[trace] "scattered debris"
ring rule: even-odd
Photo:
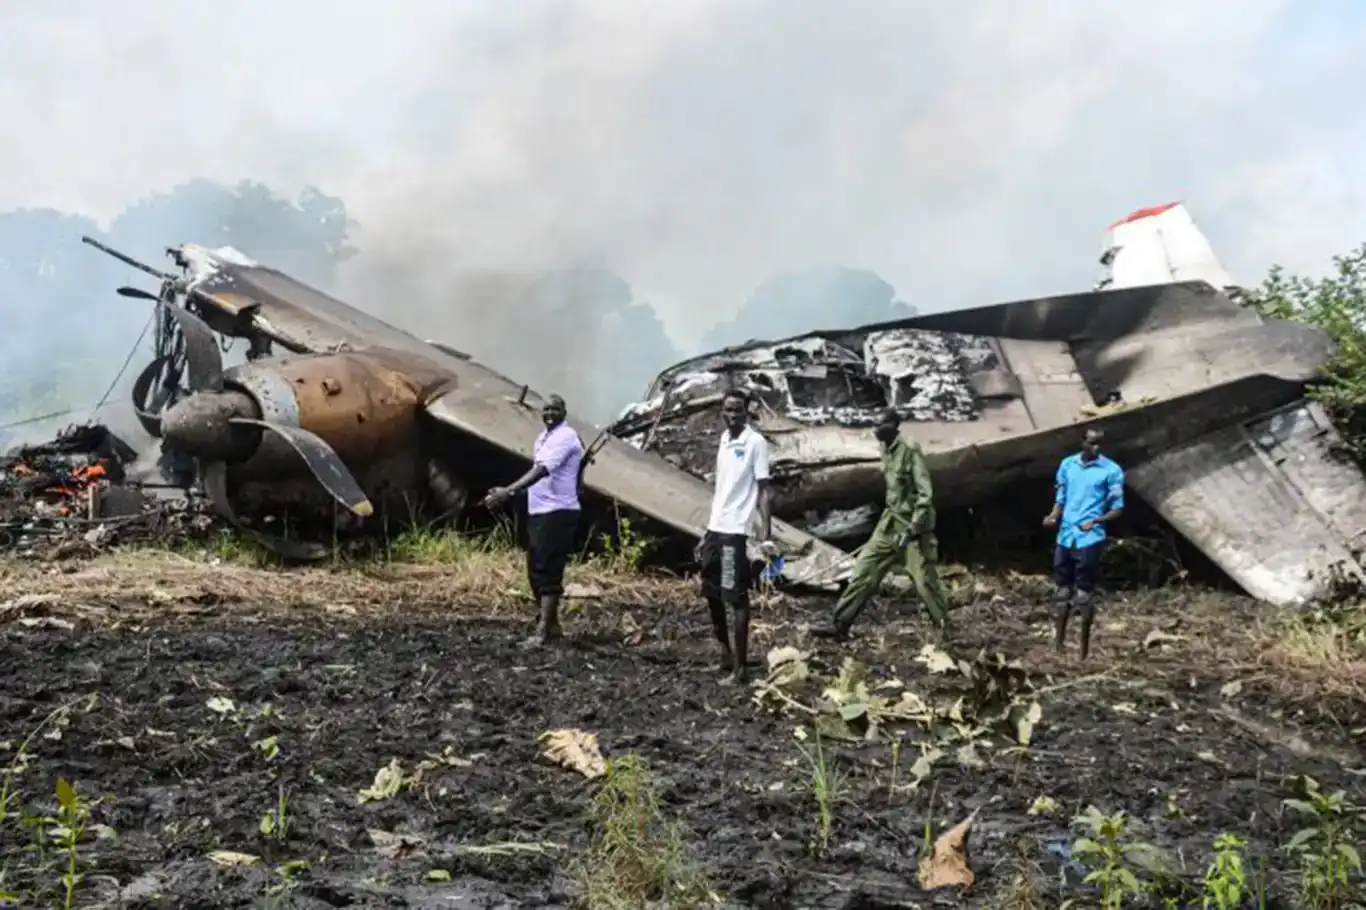
[[[205,505],[176,491],[176,495],[152,496],[129,481],[126,469],[137,455],[130,446],[102,424],[69,426],[48,443],[22,447],[0,457],[0,551],[22,556],[56,559],[91,555],[115,545],[164,538],[202,535],[217,524]]]
[[[936,839],[933,845],[932,855],[921,860],[918,870],[918,881],[922,889],[931,890],[948,887],[968,888],[976,880],[968,861],[967,850],[968,835],[978,813],[975,809],[972,814]]]
[[[393,758],[387,765],[376,772],[372,785],[359,791],[357,800],[361,803],[381,801],[394,797],[410,782],[406,777],[398,760]]]
[[[594,734],[575,729],[560,729],[543,733],[537,741],[542,745],[540,756],[555,764],[577,772],[590,779],[602,778],[607,772],[607,765],[600,751],[597,738]]]

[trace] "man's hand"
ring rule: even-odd
[[[704,550],[704,540],[699,540],[693,550],[693,556],[694,562],[700,566],[703,562]]]
[[[495,509],[500,507],[510,500],[512,495],[511,491],[505,487],[493,487],[486,495],[482,502],[483,506],[489,509]]]
[[[1053,528],[1057,526],[1058,522],[1058,517],[1051,513],[1044,517],[1042,524],[1046,528]]]
[[[1079,526],[1082,531],[1088,531],[1088,532],[1094,528],[1097,522],[1094,520],[1086,520],[1081,522]]]

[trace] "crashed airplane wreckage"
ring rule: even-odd
[[[868,429],[889,405],[904,415],[903,432],[924,447],[942,506],[973,505],[1029,480],[1048,482],[1061,458],[1076,450],[1084,426],[1104,429],[1106,451],[1126,467],[1128,486],[1251,594],[1274,603],[1301,603],[1321,593],[1335,571],[1360,575],[1359,548],[1366,539],[1366,484],[1356,468],[1337,457],[1337,437],[1320,407],[1305,398],[1305,387],[1332,353],[1328,337],[1313,327],[1268,319],[1236,303],[1221,289],[1231,283],[1182,206],[1138,211],[1111,229],[1103,290],[931,315],[843,330],[818,331],[777,341],[757,341],[687,360],[660,373],[642,403],[630,407],[610,431],[641,449],[658,453],[701,478],[710,476],[720,424],[716,411],[727,388],[742,387],[761,402],[757,426],[771,442],[776,514],[825,539],[851,544],[871,532],[882,496],[881,449]]]
[[[246,524],[247,517],[286,507],[332,510],[361,519],[380,511],[392,525],[416,514],[459,514],[484,491],[521,473],[529,466],[532,445],[540,429],[541,397],[451,347],[421,340],[234,251],[186,244],[167,251],[182,273],[177,276],[137,262],[86,237],[86,242],[161,280],[158,293],[123,286],[117,293],[157,304],[156,355],[134,382],[133,399],[140,423],[160,444],[161,462],[191,466],[179,479],[201,485],[219,515],[290,559],[315,559],[331,552],[325,543],[269,536]],[[711,488],[702,480],[571,417],[569,422],[589,444],[583,481],[586,497],[613,501],[684,533],[700,537],[710,514]],[[841,551],[782,522],[774,522],[774,538],[786,557],[781,577],[790,583],[821,582],[845,559]],[[219,338],[248,340],[247,363],[225,369]]]

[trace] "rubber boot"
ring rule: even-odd
[[[1093,595],[1089,592],[1079,592],[1077,596],[1077,604],[1081,619],[1080,630],[1080,657],[1084,661],[1089,657],[1089,646],[1094,616],[1094,606]]]
[[[1072,590],[1059,588],[1055,590],[1052,599],[1055,606],[1055,651],[1060,654],[1064,652],[1065,648],[1066,629],[1072,606]]]
[[[523,642],[523,648],[533,648],[553,644],[563,638],[558,619],[559,597],[555,595],[543,595],[540,599],[540,609],[537,629],[533,636]]]
[[[720,646],[721,652],[719,668],[722,673],[731,672],[734,668],[734,657],[732,651],[729,632],[726,620],[726,608],[724,603],[719,600],[709,599],[707,603],[712,623],[714,635]]]

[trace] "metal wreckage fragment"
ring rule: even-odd
[[[813,535],[852,548],[872,532],[884,491],[880,447],[869,430],[885,407],[902,415],[902,434],[921,445],[934,478],[936,504],[944,508],[1037,500],[1040,516],[1048,509],[1049,483],[1061,459],[1077,451],[1084,428],[1103,430],[1105,451],[1126,469],[1126,487],[1253,595],[1277,603],[1304,603],[1321,595],[1334,573],[1365,574],[1358,549],[1366,533],[1366,478],[1334,455],[1338,435],[1305,390],[1331,354],[1331,341],[1316,327],[1264,318],[1205,281],[1176,281],[980,307],[774,340],[760,340],[691,358],[659,373],[642,401],[627,408],[610,432],[702,479],[711,479],[721,424],[718,411],[726,391],[741,388],[755,401],[755,427],[769,439],[775,514]]]
[[[1305,603],[1340,569],[1362,571],[1356,548],[1366,535],[1366,478],[1332,455],[1337,435],[1305,390],[1332,353],[1330,339],[1315,327],[1261,317],[1206,281],[1175,281],[1039,298],[747,344],[693,358],[661,372],[642,401],[606,430],[571,418],[589,453],[581,477],[585,509],[622,509],[694,539],[706,531],[723,395],[744,387],[757,402],[756,427],[770,439],[775,486],[774,537],[784,558],[780,576],[788,583],[826,586],[846,576],[853,562],[832,541],[851,546],[870,530],[884,493],[880,447],[868,429],[889,405],[903,414],[902,432],[925,450],[940,506],[971,506],[1047,484],[1061,459],[1075,451],[1084,427],[1104,430],[1106,451],[1126,468],[1126,486],[1255,596],[1279,603]],[[527,470],[543,398],[447,344],[425,341],[234,251],[186,244],[167,250],[182,274],[172,275],[104,249],[160,281],[157,293],[126,286],[118,294],[157,307],[156,356],[133,383],[134,412],[165,463],[162,482],[201,492],[222,520],[290,558],[319,559],[331,552],[339,522],[392,528],[414,518],[470,516],[484,491]],[[56,515],[79,527],[77,490],[101,499],[114,482],[74,473],[89,466],[60,448],[9,463],[11,537],[33,540]],[[272,512],[295,507],[333,516],[333,524],[284,539],[264,527]],[[247,363],[227,367],[220,352],[238,337],[249,344]],[[19,483],[26,470],[52,481]]]
[[[136,458],[135,450],[106,427],[97,423],[68,427],[47,443],[21,446],[0,457],[0,552],[23,556],[56,558],[88,554],[116,545],[202,533],[210,529],[214,520],[202,504],[185,495],[151,496],[127,482],[127,468]]]
[[[88,237],[85,241],[159,281],[157,291],[120,287],[119,296],[155,307],[155,355],[136,377],[132,391],[134,416],[152,441],[138,461],[155,467],[136,479],[200,492],[223,523],[290,560],[309,561],[327,557],[339,542],[391,533],[412,522],[473,519],[484,492],[526,471],[540,429],[542,397],[447,344],[423,340],[231,249],[182,244],[167,251],[179,274],[145,265]],[[703,535],[711,494],[709,486],[657,456],[649,456],[574,417],[571,406],[568,424],[587,444],[581,483],[585,511],[610,516],[620,511],[694,538]],[[840,550],[783,522],[774,523],[774,537],[784,554],[782,577],[790,582],[828,574],[845,556]],[[229,367],[221,355],[235,338],[247,341],[247,362]]]

